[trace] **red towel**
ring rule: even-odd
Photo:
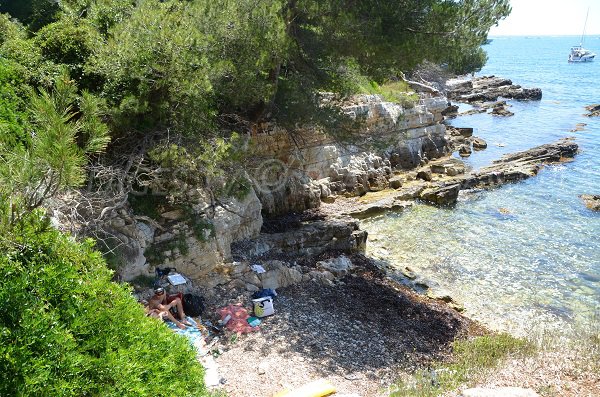
[[[247,320],[250,316],[248,312],[245,308],[240,305],[229,305],[218,310],[218,314],[220,315],[222,321],[230,314],[231,318],[224,327],[231,331],[240,334],[252,332],[258,329],[258,327],[253,327],[248,324]]]

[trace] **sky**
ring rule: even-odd
[[[509,17],[501,21],[497,27],[492,27],[488,36],[515,35],[582,35],[587,11],[589,6],[589,15],[586,27],[586,35],[600,35],[600,0],[510,0],[512,12]]]

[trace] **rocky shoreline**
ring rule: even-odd
[[[488,166],[475,171],[466,171],[464,163],[454,157],[447,157],[435,160],[428,164],[413,171],[400,173],[395,176],[401,180],[401,186],[396,189],[367,194],[363,197],[345,199],[341,205],[324,205],[324,211],[329,214],[342,213],[358,218],[362,218],[386,211],[393,210],[401,210],[411,205],[416,199],[438,205],[451,205],[456,203],[460,191],[471,189],[488,189],[498,187],[504,184],[516,182],[536,175],[545,165],[561,163],[571,161],[578,151],[578,146],[572,138],[565,138],[556,142],[539,146],[525,151],[505,155]]]
[[[401,283],[416,276],[394,269],[384,262],[364,257],[367,233],[360,229],[360,219],[383,212],[402,210],[418,201],[436,205],[454,205],[461,190],[489,189],[535,176],[544,165],[570,161],[579,149],[571,137],[504,157],[481,169],[471,170],[451,153],[468,156],[472,150],[484,150],[488,144],[473,135],[473,129],[445,127],[441,121],[455,110],[444,98],[428,98],[426,106],[407,111],[366,96],[355,105],[346,106],[346,112],[366,115],[370,131],[386,135],[402,127],[406,131],[397,145],[381,154],[348,150],[314,132],[307,132],[304,146],[293,149],[277,128],[257,138],[264,149],[280,153],[281,164],[293,166],[296,171],[286,173],[284,190],[258,191],[243,200],[229,203],[235,211],[222,212],[213,230],[216,239],[199,243],[192,240],[181,216],[171,220],[170,229],[157,229],[153,236],[185,232],[198,255],[211,243],[216,256],[203,258],[202,263],[223,259],[217,267],[198,267],[199,262],[176,250],[164,263],[192,276],[193,282],[179,290],[194,291],[206,297],[208,302],[206,318],[216,322],[216,309],[230,303],[249,304],[249,295],[264,288],[277,289],[276,315],[264,320],[259,332],[232,339],[231,335],[221,336],[211,352],[215,355],[223,388],[231,397],[256,395],[255,390],[246,386],[260,380],[262,394],[295,387],[315,378],[328,378],[341,392],[356,396],[382,396],[400,373],[409,373],[434,361],[450,358],[450,343],[456,338],[485,334],[485,328],[460,314],[461,308],[451,297],[418,294]],[[524,89],[507,80],[492,76],[454,85],[447,98],[473,103],[496,116],[510,116],[509,105],[498,97],[532,100],[541,99],[540,89]],[[257,274],[252,268],[252,264],[260,264],[266,272]],[[262,217],[256,217],[257,208],[262,208]]]

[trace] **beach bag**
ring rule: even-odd
[[[256,317],[263,317],[268,316],[274,314],[273,302],[273,298],[269,296],[270,297],[265,297],[257,299],[252,299],[254,313]]]
[[[205,308],[204,298],[201,296],[188,293],[183,296],[183,304],[184,312],[189,316],[194,317],[200,317]]]

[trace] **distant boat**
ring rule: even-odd
[[[580,45],[572,47],[569,55],[568,62],[589,62],[593,61],[596,55],[595,53],[582,47],[582,43]]]
[[[583,31],[579,45],[571,47],[571,50],[568,58],[568,62],[590,62],[594,60],[596,54],[591,51],[584,48],[583,44],[585,36],[585,31],[588,17],[589,13],[589,7],[586,16],[586,18]]]

